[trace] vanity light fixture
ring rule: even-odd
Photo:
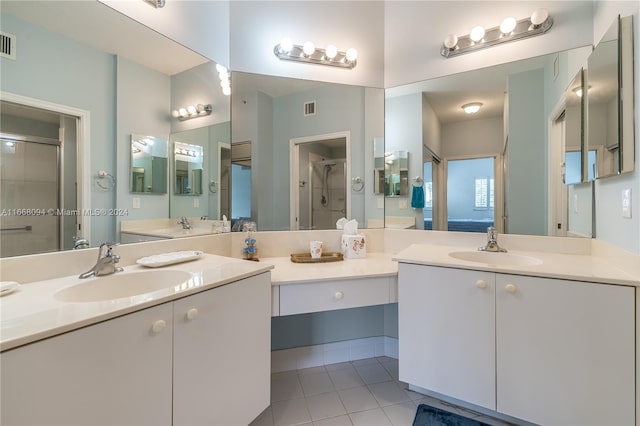
[[[230,76],[229,72],[227,68],[217,63],[216,68],[218,72],[218,76],[220,80],[220,84],[224,95],[228,96],[231,94],[230,81]]]
[[[454,34],[447,35],[440,50],[441,55],[446,58],[459,55],[494,46],[499,44],[543,34],[547,32],[553,25],[553,20],[546,9],[541,8],[534,11],[530,17],[525,18],[518,20],[512,17],[508,17],[503,20],[499,26],[493,27],[485,30],[482,26],[477,26],[472,29],[468,35],[458,36]]]
[[[309,40],[302,45],[295,45],[290,38],[285,37],[274,48],[274,53],[279,59],[298,62],[331,66],[352,69],[356,66],[358,53],[355,48],[350,48],[345,51],[339,51],[335,45],[329,45],[324,49],[316,47],[314,43]]]
[[[196,106],[190,105],[186,108],[182,107],[172,111],[172,116],[180,121],[184,121],[190,119],[210,115],[212,111],[212,104],[197,104]]]
[[[576,96],[581,97],[582,97],[583,93],[583,87],[581,86],[576,86],[572,91],[574,92]],[[590,84],[587,88],[587,91],[591,89],[591,88]]]
[[[156,8],[163,8],[165,5],[165,0],[143,0],[147,3],[155,7]]]
[[[462,104],[462,108],[466,114],[474,114],[478,112],[482,106],[483,104],[479,102],[473,102],[463,105]]]

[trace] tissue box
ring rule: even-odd
[[[342,235],[341,245],[343,254],[347,258],[362,258],[366,257],[366,244],[364,235],[359,234],[357,235]]]

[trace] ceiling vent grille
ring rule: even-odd
[[[304,116],[314,116],[316,113],[316,101],[311,101],[309,102],[305,102],[304,105]]]
[[[14,35],[3,32],[0,32],[0,57],[3,57],[14,60],[16,59],[16,36]]]

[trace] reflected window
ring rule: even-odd
[[[447,229],[451,231],[472,232],[486,232],[488,226],[494,226],[494,157],[489,157],[457,160],[448,160],[447,165]]]

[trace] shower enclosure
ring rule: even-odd
[[[309,210],[308,214],[310,229],[335,229],[336,221],[347,214],[346,207],[346,159],[334,159],[317,161],[309,163],[309,186],[310,190],[309,199]]]
[[[0,138],[0,204],[1,208],[0,221],[0,256],[5,257],[52,251],[60,249],[61,217],[57,214],[60,210],[60,141],[35,137],[19,138],[3,134]]]

